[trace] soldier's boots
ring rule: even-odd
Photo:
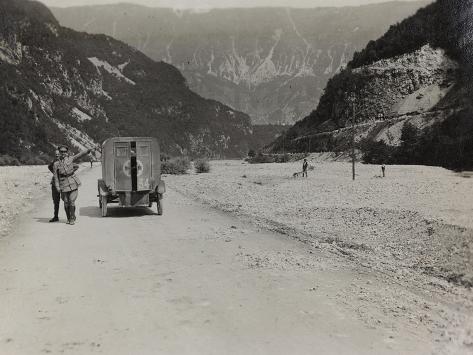
[[[70,217],[70,224],[73,225],[75,224],[76,217],[75,214],[75,206],[71,206],[69,207],[70,211],[69,209]]]
[[[64,207],[67,219],[67,224],[70,224],[70,206],[66,205]]]
[[[53,218],[48,221],[50,222],[58,222],[59,220],[58,216],[59,210],[59,206],[55,204],[54,207],[54,216]]]

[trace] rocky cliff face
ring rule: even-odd
[[[444,50],[433,48],[427,44],[415,52],[388,59],[381,60],[338,75],[327,87],[329,95],[310,116],[293,127],[285,138],[285,149],[306,150],[344,150],[349,143],[353,120],[355,116],[356,141],[369,137],[374,140],[382,140],[392,145],[400,144],[401,129],[406,122],[414,123],[419,127],[429,126],[446,116],[450,106],[443,101],[454,89],[459,67],[458,63],[446,55]],[[277,150],[282,148],[282,141],[276,143]]]
[[[295,125],[283,136],[272,144],[270,148],[276,151],[287,149],[298,151],[345,150],[350,146],[353,119],[355,119],[356,142],[364,140],[379,142],[395,147],[401,144],[402,129],[407,122],[426,134],[426,143],[434,145],[434,141],[438,141],[437,148],[447,143],[453,157],[455,151],[462,152],[473,143],[473,121],[466,118],[472,102],[471,76],[471,39],[466,30],[472,26],[462,25],[470,23],[473,6],[473,1],[453,1],[439,0],[398,25],[394,26],[379,40],[370,42],[366,49],[356,54],[346,69],[330,80],[316,110]],[[465,135],[466,140],[456,141],[458,135]],[[418,163],[424,162],[419,155]],[[449,163],[442,160],[442,166]],[[438,164],[433,159],[429,163]]]
[[[316,106],[328,79],[346,65],[355,51],[364,47],[369,39],[377,38],[392,24],[410,15],[427,2],[399,2],[348,8],[292,9],[269,8],[214,10],[204,12],[149,8],[127,5],[115,5],[60,9],[56,7],[53,11],[63,25],[92,33],[105,33],[128,43],[153,58],[175,65],[185,76],[191,89],[203,96],[218,100],[250,115],[253,123],[292,124],[306,115]]]
[[[163,62],[157,63],[128,45],[104,35],[91,35],[76,32],[60,26],[49,10],[40,3],[24,0],[0,0],[0,115],[0,154],[9,154],[17,156],[45,154],[51,151],[53,144],[68,143],[80,148],[99,142],[107,137],[120,135],[155,136],[161,139],[163,151],[173,154],[208,155],[213,156],[240,156],[246,154],[251,134],[251,124],[248,116],[213,100],[204,99],[188,89],[184,78],[176,68]]]

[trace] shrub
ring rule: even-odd
[[[248,154],[247,154],[249,158],[254,158],[256,156],[256,152],[252,149],[251,148],[248,152]]]
[[[178,175],[185,174],[190,167],[190,161],[188,157],[175,157],[177,158],[172,158],[168,160],[161,163],[161,172],[164,174],[171,174]]]
[[[291,155],[288,153],[284,153],[286,154],[279,154],[275,156],[275,162],[279,163],[283,163],[288,162],[291,160]]]
[[[49,156],[45,154],[41,153],[38,155],[32,152],[25,152],[20,158],[19,160],[21,164],[28,165],[44,165],[48,164],[51,160]]]
[[[16,158],[9,155],[0,155],[0,166],[18,166],[20,165],[20,161]]]
[[[26,165],[44,165],[46,164],[45,160],[41,157],[35,156],[37,157],[33,156],[31,157],[27,157],[29,158],[24,159],[23,164]]]
[[[209,162],[207,159],[197,159],[194,163],[194,165],[196,173],[207,173],[210,171],[210,167]]]
[[[251,158],[248,159],[248,162],[252,164],[265,163],[273,163],[275,162],[275,158],[274,155],[266,154],[259,152],[255,157]]]
[[[274,154],[264,154],[260,152],[254,157],[245,159],[251,164],[264,163],[284,163],[288,162],[301,160],[308,155],[304,153],[296,153]]]

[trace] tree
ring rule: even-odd
[[[376,141],[372,141],[368,139],[364,139],[364,140],[360,142],[360,149],[362,152],[363,156],[362,158],[364,163],[372,164],[376,164],[391,163],[393,158],[393,154],[395,150],[395,147],[390,146],[385,143],[384,140]]]

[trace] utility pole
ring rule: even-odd
[[[356,117],[355,108],[355,97],[353,94],[352,99],[352,106],[353,104],[352,111],[352,148],[352,179],[355,180],[355,115]]]

